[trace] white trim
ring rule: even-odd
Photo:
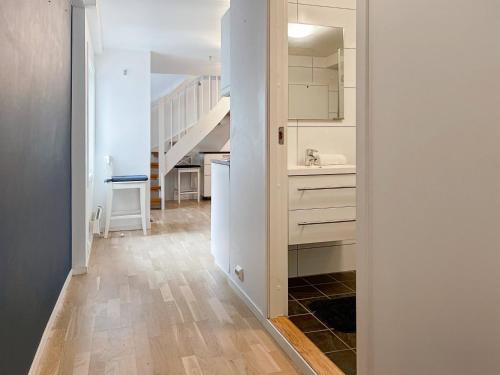
[[[88,271],[88,265],[84,266],[74,267],[71,272],[72,272],[72,275],[83,275],[87,273]]]
[[[287,299],[288,279],[288,188],[287,153],[288,105],[287,97],[288,83],[288,47],[287,24],[288,5],[287,0],[269,2],[269,40],[268,93],[268,161],[268,245],[268,281],[267,285],[268,309],[268,318],[287,315],[288,305]],[[283,128],[284,144],[278,144],[279,127]]]
[[[85,37],[85,8],[74,7],[72,13],[72,48],[71,52],[72,60],[72,79],[71,88],[72,92],[71,105],[71,203],[72,251],[72,268],[78,268],[86,266],[87,245],[86,204],[87,187],[86,160],[87,141],[86,137],[87,129],[86,97],[87,93],[86,83],[87,79],[87,70],[86,61],[87,51]]]
[[[45,328],[36,352],[28,374],[29,375],[34,375],[38,372],[39,368],[39,363],[48,341],[52,328],[59,313],[62,308],[69,283],[73,274],[72,270],[70,270],[61,290],[55,305],[50,316]]]
[[[246,305],[266,330],[281,348],[289,357],[297,367],[300,372],[305,375],[315,375],[316,373],[293,347],[284,337],[272,323],[270,320],[265,318],[260,310],[240,287],[232,280],[230,276],[226,273],[218,266],[217,266],[225,276],[228,283],[233,290],[237,295]]]
[[[372,181],[370,171],[374,171],[371,165],[371,138],[370,117],[371,113],[370,94],[370,48],[369,33],[370,29],[369,20],[369,0],[358,0],[356,13],[357,17],[357,69],[356,73],[357,81],[356,113],[357,123],[356,136],[357,168],[357,244],[356,248],[357,270],[357,344],[357,370],[360,375],[369,374],[373,368],[373,355],[372,334],[373,330],[372,311],[373,302],[372,279],[373,259],[372,261],[371,192]]]

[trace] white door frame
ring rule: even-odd
[[[269,0],[269,32],[268,53],[269,57],[268,76],[268,141],[268,226],[268,318],[287,315],[288,305],[288,192],[287,157],[288,91],[288,36],[287,32],[288,16],[288,5],[287,0]],[[280,127],[284,142],[279,144]]]
[[[86,254],[87,237],[86,224],[86,188],[87,184],[86,167],[86,126],[86,55],[85,32],[85,7],[74,0],[72,12],[72,85],[71,128],[71,184],[72,250],[72,266],[73,274],[87,273]]]
[[[371,140],[370,113],[371,115],[369,68],[371,47],[369,43],[369,0],[357,0],[356,20],[357,28],[357,38],[356,42],[357,50],[356,78],[357,84],[356,111],[357,125],[356,132],[357,176],[357,245],[356,264],[357,272],[357,291],[356,295],[357,313],[357,370],[360,375],[369,373],[372,367],[372,353],[373,347],[371,341],[373,327],[372,320],[372,240],[371,217],[371,188],[372,184],[371,173],[372,169],[371,164]]]
[[[88,261],[90,254],[92,239],[89,226],[93,208],[92,204],[94,181],[94,176],[88,173],[92,171],[89,164],[94,158],[89,154],[94,147],[89,148],[90,116],[88,102],[89,87],[88,86],[89,78],[93,78],[94,100],[94,117],[96,108],[95,95],[95,67],[93,59],[94,50],[92,45],[87,23],[85,6],[81,0],[72,0],[72,86],[71,125],[71,164],[72,236],[72,275],[86,274]]]
[[[268,175],[269,187],[269,251],[268,318],[287,314],[288,264],[288,197],[287,154],[286,147],[279,147],[277,140],[278,127],[284,126],[286,140],[287,118],[287,101],[281,99],[287,97],[288,66],[282,54],[287,54],[288,44],[286,32],[288,19],[287,0],[270,0],[269,23],[273,26],[269,28],[269,141]],[[368,374],[372,361],[372,351],[371,338],[373,329],[371,316],[372,296],[371,284],[372,276],[372,263],[371,250],[372,246],[370,199],[371,173],[370,140],[369,62],[370,51],[369,40],[369,0],[357,0],[357,90],[356,107],[357,115],[356,142],[357,164],[357,272],[357,352],[358,374]]]

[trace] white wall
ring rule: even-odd
[[[119,50],[106,50],[96,57],[97,89],[96,171],[96,204],[105,205],[105,179],[104,156],[110,154],[114,159],[114,175],[137,174],[150,175],[150,113],[151,106],[150,85],[150,52]],[[138,192],[128,191],[116,192],[113,207],[116,211],[127,212],[139,209]],[[114,221],[113,229],[123,229],[140,228],[140,219]],[[148,189],[147,204],[149,201],[149,187]],[[127,69],[127,75],[123,74]]]
[[[231,0],[231,156],[230,179],[230,250],[231,278],[253,302],[263,315],[267,316],[267,223],[265,219],[267,215],[267,77],[268,57],[267,53],[268,35],[267,29],[268,5],[266,0]],[[242,283],[233,272],[235,265],[240,265],[244,270],[245,277]]]
[[[356,164],[356,0],[300,0],[300,3],[293,1],[288,2],[288,21],[291,22],[344,28],[344,84],[344,120],[321,121],[291,120],[288,123],[288,166],[304,165],[304,155],[306,149],[313,148],[325,153],[340,153],[346,156],[348,164]],[[356,261],[355,246],[349,242],[344,244],[340,243],[326,245],[310,244],[289,247],[289,277],[350,270],[356,268]]]
[[[390,375],[454,375],[477,374],[491,375],[500,373],[500,255],[498,239],[500,220],[500,105],[500,51],[498,47],[500,2],[459,0],[423,1],[394,0],[370,1],[362,0],[358,5],[361,21],[367,17],[369,24],[369,44],[360,49],[359,87],[363,93],[359,98],[367,112],[358,113],[360,132],[358,175],[363,183],[358,214],[361,220],[360,264],[358,290],[362,323],[358,329],[362,335],[358,352],[361,358],[359,374]],[[359,35],[365,35],[366,25],[360,23]]]

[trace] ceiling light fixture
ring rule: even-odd
[[[315,29],[314,25],[301,24],[293,23],[289,23],[288,26],[288,36],[292,38],[303,38],[309,36],[314,33]]]

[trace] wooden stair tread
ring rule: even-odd
[[[160,204],[161,202],[161,198],[157,197],[151,197],[151,204]]]
[[[158,179],[158,174],[151,174],[150,177],[152,179]]]
[[[151,168],[153,168],[157,169],[159,167],[159,163],[157,162],[151,162],[150,164]]]
[[[159,153],[158,151],[151,151],[151,154],[156,155],[160,154]]]
[[[158,185],[154,186],[150,186],[150,190],[153,191],[158,191],[160,190],[160,186]]]
[[[301,331],[286,317],[279,317],[271,319],[272,323],[285,338],[303,358],[318,375],[345,375],[343,371],[338,368],[305,334]]]

